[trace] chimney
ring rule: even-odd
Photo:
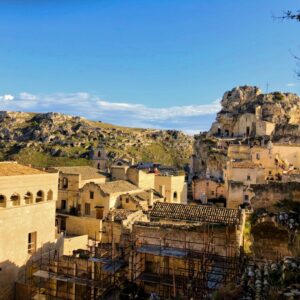
[[[148,206],[152,206],[151,207],[153,206],[154,197],[154,193],[152,189],[149,191],[149,195]]]
[[[160,185],[159,188],[159,192],[165,199],[165,185]]]

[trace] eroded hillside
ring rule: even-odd
[[[111,160],[126,154],[133,156],[138,161],[153,161],[161,163],[182,166],[187,163],[192,153],[193,138],[179,131],[169,130],[141,129],[129,128],[116,126],[99,122],[90,121],[80,117],[74,117],[56,113],[45,113],[47,114],[16,112],[0,112],[0,159],[5,160],[13,159],[23,163],[38,166],[69,165],[83,165],[91,163],[88,159],[91,147],[99,145],[104,146]]]

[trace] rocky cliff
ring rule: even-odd
[[[240,116],[244,114],[256,114],[258,119],[275,124],[275,130],[272,135],[272,138],[277,140],[285,137],[286,136],[290,136],[289,131],[293,128],[292,136],[300,136],[300,98],[298,95],[290,93],[275,92],[264,94],[262,92],[258,87],[248,86],[244,86],[240,87],[236,87],[231,90],[224,93],[221,102],[222,108],[217,116],[217,120],[221,125],[225,125],[233,130],[235,124]]]
[[[154,161],[167,164],[182,166],[187,163],[192,152],[192,138],[179,131],[167,130],[140,129],[120,127],[100,122],[95,122],[79,117],[74,117],[56,113],[45,113],[47,114],[2,111],[0,114],[0,159],[4,160],[13,159],[17,160],[22,163],[30,163],[37,166],[89,164],[88,158],[91,147],[100,145],[104,146],[110,159],[113,160],[125,154],[129,154],[138,161]]]
[[[263,141],[271,140],[278,143],[300,143],[300,96],[290,93],[275,92],[264,94],[259,88],[250,86],[233,87],[233,89],[224,93],[221,102],[222,107],[216,118],[216,122],[212,126],[209,132],[195,136],[194,149],[194,168],[196,174],[202,174],[208,173],[215,177],[222,177],[222,170],[225,166],[227,154],[226,149],[229,143],[235,142],[244,143],[260,144],[262,139]]]

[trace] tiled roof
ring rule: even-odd
[[[76,166],[72,167],[55,167],[55,169],[63,173],[70,174],[81,174],[81,179],[84,180],[103,178],[105,178],[105,176],[100,173],[98,169],[88,166]]]
[[[210,223],[235,224],[240,224],[241,212],[242,211],[234,209],[220,208],[208,206],[198,205],[191,205],[170,203],[156,202],[150,214],[150,219],[162,219],[177,220],[197,222]]]
[[[119,193],[128,192],[136,190],[138,190],[140,189],[136,186],[132,184],[127,181],[123,180],[117,180],[119,181],[114,181],[108,182],[104,184],[99,184],[100,187],[102,191],[106,194]]]
[[[47,174],[47,173],[37,169],[19,164],[15,162],[1,162],[0,165],[0,176],[9,176],[28,175],[43,174]]]

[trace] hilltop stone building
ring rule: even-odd
[[[100,146],[98,147],[92,148],[91,152],[90,153],[90,158],[92,161],[94,169],[95,168],[104,172],[106,172],[108,168],[108,159],[107,154],[104,148],[105,147]]]

